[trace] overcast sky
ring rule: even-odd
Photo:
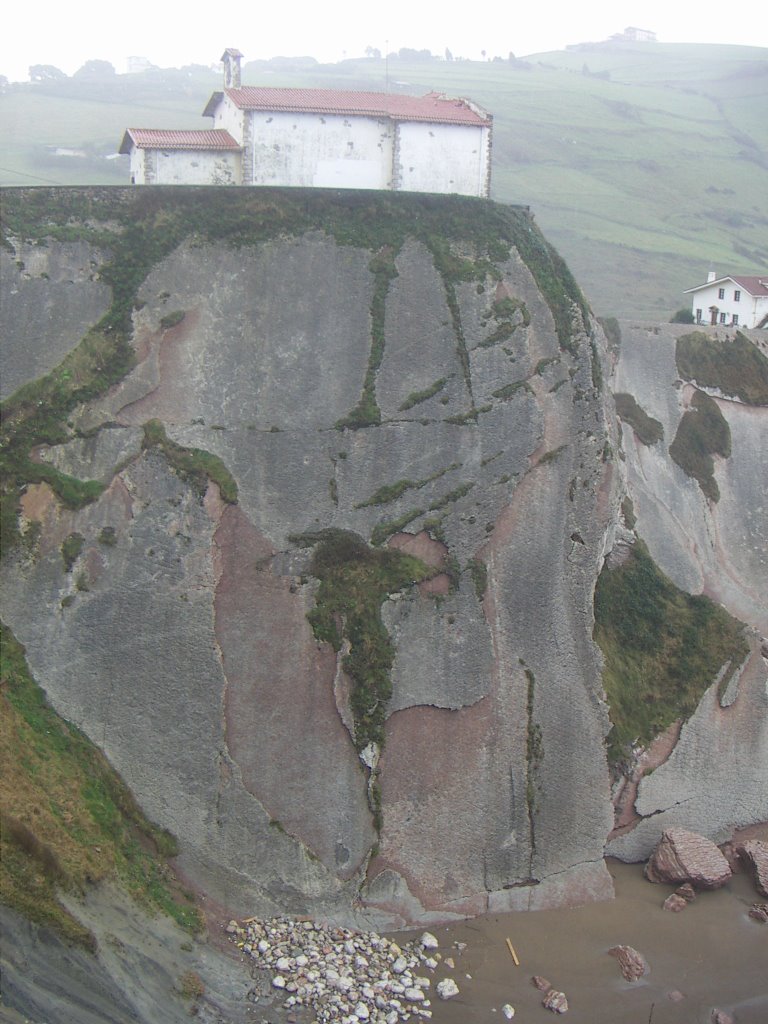
[[[324,62],[363,55],[367,46],[394,51],[406,46],[442,55],[447,47],[455,55],[479,60],[482,53],[506,57],[511,50],[519,57],[586,41],[602,40],[630,25],[653,30],[661,42],[727,43],[768,47],[768,22],[764,0],[748,0],[738,5],[738,16],[713,8],[674,3],[669,0],[600,0],[532,2],[525,12],[511,3],[480,7],[399,0],[367,4],[358,0],[294,0],[289,4],[250,4],[199,5],[170,0],[136,0],[119,6],[91,0],[38,0],[34,3],[19,1],[6,5],[0,26],[0,72],[13,81],[25,81],[30,64],[53,64],[70,75],[89,59],[109,60],[123,74],[128,55],[144,56],[161,68],[215,62],[225,47],[239,47],[247,60],[275,56],[312,55]]]

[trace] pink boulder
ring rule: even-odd
[[[543,1003],[544,1007],[555,1013],[562,1014],[568,1012],[568,1004],[567,999],[564,993],[553,989],[551,989],[544,998]]]
[[[755,885],[759,893],[768,896],[768,843],[758,840],[749,840],[739,844],[735,848],[740,860],[747,868],[752,876]]]
[[[645,869],[645,875],[650,881],[674,884],[688,882],[698,889],[716,889],[726,884],[733,874],[728,862],[716,845],[705,837],[685,829],[675,827],[665,830]]]
[[[649,968],[644,956],[632,947],[625,945],[617,945],[607,952],[618,960],[624,978],[629,981],[636,981],[648,972]]]
[[[678,913],[683,910],[688,906],[688,902],[676,893],[673,893],[663,902],[663,909],[674,913]]]

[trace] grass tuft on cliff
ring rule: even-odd
[[[625,393],[616,393],[614,397],[616,410],[620,418],[631,426],[639,440],[646,446],[651,446],[663,439],[664,433],[662,424],[645,412],[632,395]]]
[[[93,938],[58,900],[58,890],[83,891],[88,884],[112,877],[149,910],[164,912],[193,933],[202,928],[202,918],[193,903],[183,894],[165,860],[176,853],[176,839],[147,820],[123,782],[98,749],[79,730],[56,715],[30,674],[22,647],[9,629],[0,623],[0,755],[4,768],[0,789],[0,852],[0,900],[34,922],[53,928],[66,939],[93,949]]]
[[[699,330],[679,337],[676,344],[676,362],[679,373],[685,379],[694,381],[700,386],[716,388],[726,395],[736,396],[747,404],[763,406],[768,405],[768,358],[740,331],[733,341],[719,341]]]
[[[682,468],[687,475],[697,481],[706,497],[716,503],[719,499],[720,493],[714,474],[713,454],[728,458],[731,453],[731,442],[730,429],[715,400],[704,393],[697,391],[692,398],[692,408],[684,413],[669,451],[670,457]]]
[[[352,681],[351,706],[355,724],[355,744],[360,751],[371,741],[382,747],[388,703],[392,693],[390,674],[394,658],[394,648],[381,618],[381,607],[387,598],[433,575],[436,571],[417,558],[396,550],[371,548],[361,537],[351,531],[328,529],[293,537],[292,541],[303,546],[315,546],[310,571],[320,582],[315,605],[308,617],[316,639],[330,644],[338,653],[346,640],[350,651],[342,658],[342,666]]]
[[[745,659],[749,651],[742,624],[705,596],[692,596],[678,589],[656,566],[642,540],[635,543],[625,564],[613,569],[603,568],[595,592],[595,638],[605,658],[603,678],[613,726],[608,738],[609,758],[617,763],[636,740],[645,745],[677,719],[688,719],[726,662],[730,665],[720,684],[722,693],[731,675]]]

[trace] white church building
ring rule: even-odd
[[[224,90],[213,94],[203,113],[212,119],[212,128],[198,131],[147,129],[127,129],[119,151],[130,156],[131,181],[136,184],[209,184],[299,186],[449,193],[485,197],[490,194],[492,116],[474,102],[433,93],[420,97],[398,94],[321,89],[241,86],[240,52],[230,48],[223,53]]]

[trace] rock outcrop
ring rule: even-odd
[[[758,840],[749,840],[736,844],[735,851],[740,859],[752,876],[755,885],[759,893],[768,897],[768,843]]]
[[[621,828],[608,845],[608,853],[628,861],[646,860],[666,828],[679,826],[699,832],[718,843],[728,839],[736,827],[768,820],[768,676],[760,642],[768,631],[768,518],[756,510],[765,508],[768,454],[762,440],[768,420],[766,403],[750,404],[721,388],[703,386],[703,391],[713,399],[730,435],[730,455],[713,455],[713,478],[720,496],[714,502],[671,456],[669,450],[698,390],[695,379],[682,376],[675,357],[679,338],[693,332],[691,326],[620,321],[621,347],[612,384],[615,392],[631,395],[639,408],[661,428],[659,440],[642,439],[629,421],[622,422],[622,441],[635,528],[657,565],[684,591],[710,597],[751,628],[749,657],[722,690],[716,677],[693,715],[680,726],[672,749],[652,773],[640,779],[631,814],[623,813]],[[699,327],[695,330],[726,349],[737,335],[733,329]],[[765,331],[743,332],[757,351],[766,356]]]
[[[681,828],[674,828],[665,830],[657,847],[645,868],[645,875],[650,881],[675,884],[688,882],[696,889],[716,889],[726,884],[732,876],[731,868],[726,859],[714,843],[702,836]]]
[[[37,523],[36,543],[16,548],[3,563],[3,615],[26,648],[30,666],[55,708],[98,743],[151,817],[180,838],[179,865],[190,880],[232,911],[307,913],[392,925],[603,898],[612,892],[602,853],[611,813],[603,740],[608,724],[592,630],[592,592],[614,526],[619,482],[601,331],[526,212],[452,200],[360,198],[343,194],[148,190],[99,192],[92,207],[115,233],[111,278],[132,267],[106,330],[127,331],[135,365],[108,389],[69,409],[58,440],[36,449],[49,474],[101,482],[103,493],[77,510],[60,505],[47,482],[29,483],[22,497],[22,524]],[[366,641],[314,629],[327,586],[313,572],[312,536],[344,530],[372,553],[430,546],[430,582],[393,588],[366,627],[390,638],[392,695],[369,695],[363,709],[385,722],[374,742],[360,742],[361,698],[347,667]],[[10,314],[7,346],[18,352],[31,342]],[[71,315],[53,291],[48,301],[66,336]],[[83,539],[70,565],[60,549],[72,534]]]

